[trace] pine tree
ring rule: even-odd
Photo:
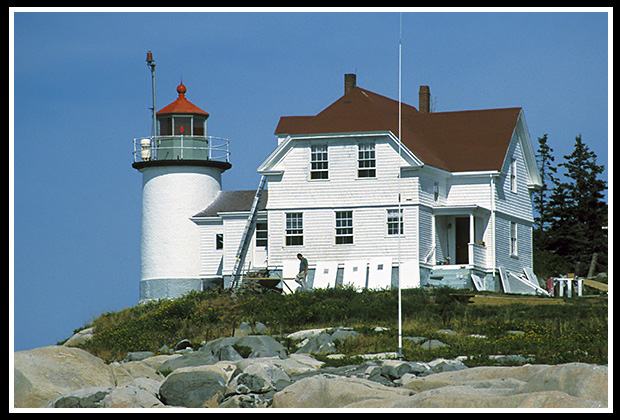
[[[556,158],[552,155],[553,149],[547,144],[548,136],[549,135],[545,134],[537,139],[539,144],[537,157],[538,167],[542,182],[542,186],[534,195],[533,199],[535,212],[533,232],[535,246],[540,249],[546,249],[546,232],[550,225],[552,220],[550,212],[550,194],[557,181],[557,167],[553,164]]]
[[[575,140],[575,145],[572,154],[564,156],[565,162],[558,164],[566,170],[565,176],[566,182],[557,182],[550,198],[550,210],[551,224],[547,232],[548,244],[549,249],[571,261],[577,268],[581,262],[582,268],[586,266],[594,252],[606,254],[606,246],[607,240],[602,229],[606,222],[607,205],[605,204],[603,192],[607,189],[607,183],[599,178],[604,169],[604,165],[596,165],[596,154],[590,150],[579,135]]]

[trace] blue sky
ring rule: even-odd
[[[141,199],[141,175],[131,167],[132,138],[150,135],[151,77],[145,61],[147,50],[152,50],[156,63],[157,109],[177,99],[176,88],[182,78],[190,101],[210,113],[209,134],[230,139],[232,169],[223,175],[223,189],[255,189],[260,179],[255,170],[277,144],[273,133],[281,115],[315,115],[343,94],[344,73],[356,73],[358,86],[398,99],[399,10],[345,12],[219,12],[133,11],[99,12],[95,9],[51,13],[34,9],[13,9],[10,92],[10,196],[13,263],[10,268],[10,323],[14,321],[12,337],[15,351],[55,344],[103,313],[136,305],[139,298]],[[430,85],[437,112],[522,106],[535,148],[537,138],[547,133],[557,161],[571,152],[577,135],[598,155],[598,163],[608,167],[609,57],[608,9],[537,12],[433,12],[404,9],[402,16],[402,101],[416,106],[419,84]]]

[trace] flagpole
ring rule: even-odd
[[[399,39],[399,121],[398,135],[399,145],[398,179],[398,247],[398,357],[401,361],[403,357],[402,352],[402,302],[401,279],[401,238],[404,218],[402,214],[401,201],[401,170],[402,146],[401,137],[402,131],[401,127],[402,123],[402,103],[401,99],[402,61],[402,11],[400,14]]]

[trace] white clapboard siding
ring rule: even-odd
[[[200,234],[200,277],[212,277],[221,276],[224,251],[223,249],[216,249],[216,234],[223,234],[223,226],[221,221],[217,223],[199,224]]]

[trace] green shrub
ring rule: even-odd
[[[267,325],[273,333],[280,335],[306,328],[352,326],[360,335],[356,338],[337,342],[337,351],[352,359],[359,354],[396,351],[398,340],[398,290],[364,291],[341,287],[287,295],[267,294],[244,295],[234,301],[228,293],[192,292],[176,300],[160,300],[113,313],[104,313],[93,322],[95,336],[79,346],[107,361],[123,359],[128,352],[149,350],[156,352],[163,346],[173,347],[179,340],[188,339],[193,343],[229,336],[242,320],[251,323],[259,321]],[[445,288],[432,289],[409,289],[402,292],[403,335],[439,339],[449,347],[427,350],[408,340],[403,340],[403,354],[406,360],[429,361],[438,357],[469,356],[468,365],[488,363],[488,355],[507,354],[534,356],[537,363],[562,363],[574,361],[607,364],[607,300],[570,299],[564,305],[525,305],[516,303],[500,306],[471,305],[466,303],[468,292]],[[456,332],[455,336],[435,332],[447,325]],[[388,327],[388,331],[376,332],[375,326]],[[487,338],[471,338],[470,334],[483,335]],[[523,331],[523,334],[509,334],[513,330]]]

